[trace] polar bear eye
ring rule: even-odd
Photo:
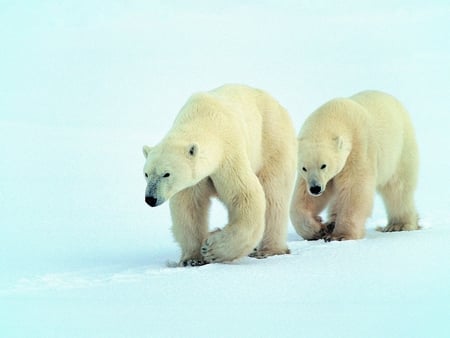
[[[146,176],[144,177],[148,177],[148,174],[146,172],[144,175]]]
[[[326,168],[328,166],[325,164],[323,164],[320,169],[322,169],[322,170]]]
[[[170,175],[170,173],[166,173],[162,176],[165,178],[169,177]]]
[[[307,172],[307,169],[304,167],[302,167],[302,170],[305,172]]]

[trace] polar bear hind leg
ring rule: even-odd
[[[388,223],[386,227],[378,227],[377,230],[383,232],[406,231],[416,230],[420,228],[418,224],[418,217],[414,202],[414,194],[415,186],[414,182],[408,181],[410,177],[400,176],[407,173],[403,173],[397,176],[392,179],[383,187],[379,190],[384,202],[388,217]]]

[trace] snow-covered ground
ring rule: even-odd
[[[450,199],[448,154],[450,147],[450,4],[446,1],[258,1],[128,1],[83,1],[0,2],[0,337],[448,337],[450,330]],[[423,230],[405,233],[380,233],[373,230],[386,222],[381,201],[377,200],[365,240],[341,242],[303,242],[290,225],[288,239],[292,254],[260,260],[246,258],[227,264],[215,264],[194,268],[169,268],[167,262],[179,259],[179,250],[171,235],[168,204],[153,209],[145,206],[142,145],[156,143],[164,135],[181,106],[192,92],[210,89],[229,82],[246,83],[269,91],[289,110],[298,129],[309,112],[333,96],[348,96],[362,89],[380,89],[396,95],[411,112],[421,150],[421,175],[416,199]],[[211,213],[212,228],[226,224],[226,211],[216,202]]]

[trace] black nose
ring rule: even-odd
[[[310,190],[309,188],[311,194],[315,195],[319,195],[321,192],[322,191],[320,186],[312,186],[311,188],[310,186]]]
[[[145,198],[145,202],[152,207],[156,206],[157,202],[157,199],[151,196],[146,196]]]

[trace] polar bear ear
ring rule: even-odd
[[[188,146],[188,155],[191,157],[195,157],[197,155],[198,151],[198,144],[194,143]]]
[[[148,145],[144,145],[142,150],[143,150],[144,157],[147,158],[152,148],[153,147],[146,146]]]
[[[335,138],[336,143],[338,150],[341,150],[342,149],[344,144],[344,140],[343,140],[342,136],[339,136]]]
[[[350,142],[345,139],[345,138],[341,136],[338,136],[333,139],[335,140],[337,147],[337,149],[340,150],[350,151],[351,147],[351,146]]]

